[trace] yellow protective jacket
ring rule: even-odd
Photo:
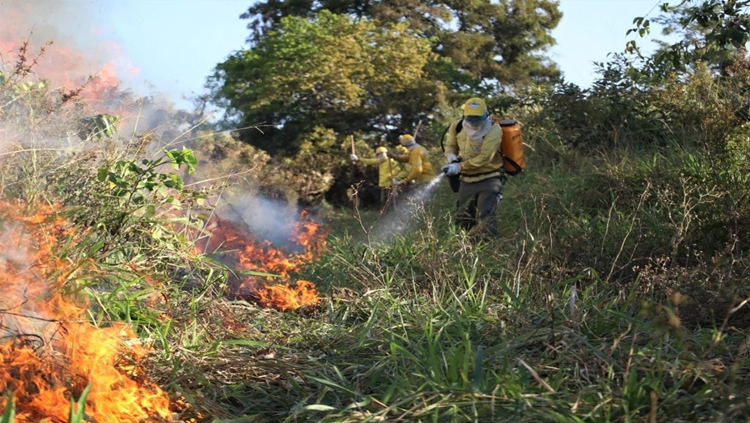
[[[408,155],[397,156],[393,158],[399,162],[408,163],[409,167],[409,172],[405,179],[406,181],[418,183],[426,183],[433,179],[436,175],[435,171],[427,155],[427,148],[417,144],[410,148]]]
[[[377,158],[361,158],[359,161],[364,165],[373,166],[378,164],[379,179],[378,186],[385,188],[392,186],[392,177],[401,180],[409,173],[403,166],[392,159],[384,160],[380,163]]]
[[[499,150],[502,139],[502,129],[497,123],[493,124],[490,130],[483,138],[482,142],[471,141],[463,130],[456,135],[456,127],[459,119],[450,125],[445,145],[445,152],[446,158],[450,153],[462,158],[460,180],[467,182],[476,182],[503,174],[503,160]]]

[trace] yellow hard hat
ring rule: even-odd
[[[483,99],[476,97],[474,97],[467,100],[462,107],[464,117],[465,116],[484,116],[486,112],[487,108],[485,103]]]
[[[409,145],[416,141],[415,140],[414,137],[410,134],[404,134],[399,137],[399,142],[403,145]]]
[[[387,148],[383,146],[380,146],[376,148],[375,153],[378,154],[383,153],[387,153]]]

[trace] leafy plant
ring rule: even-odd
[[[92,385],[88,385],[83,391],[78,401],[76,401],[71,397],[70,404],[70,415],[68,423],[81,423],[85,421],[85,409],[86,399],[91,389]]]
[[[6,400],[5,398],[6,404],[5,409],[0,420],[1,423],[13,423],[15,420],[15,402],[12,394],[10,395],[6,395]]]
[[[82,140],[110,138],[116,134],[118,125],[120,121],[120,117],[107,114],[98,114],[92,117],[85,117],[80,120],[80,127],[78,135]]]

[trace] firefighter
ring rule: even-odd
[[[445,149],[446,164],[440,170],[447,175],[460,175],[456,219],[457,224],[471,233],[478,233],[493,235],[497,233],[496,210],[502,198],[502,190],[506,178],[504,173],[502,156],[499,152],[503,134],[500,126],[492,120],[483,99],[475,97],[467,100],[463,106],[463,117],[453,122],[448,128]]]
[[[428,158],[428,150],[416,142],[415,138],[409,134],[404,134],[399,137],[400,145],[407,149],[407,154],[392,155],[393,159],[400,163],[408,164],[409,171],[405,178],[401,181],[404,186],[412,186],[426,183],[433,179],[436,175],[433,167]]]
[[[387,157],[389,152],[385,146],[380,146],[375,149],[376,158],[360,158],[355,154],[350,154],[350,159],[355,163],[360,163],[369,166],[378,166],[378,171],[379,179],[378,184],[380,191],[380,205],[384,206],[388,204],[389,196],[393,194],[393,190],[400,180],[405,177],[408,173],[405,168],[394,160]]]

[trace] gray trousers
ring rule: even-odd
[[[477,229],[492,235],[497,234],[496,215],[497,206],[502,199],[502,189],[506,178],[499,176],[490,178],[477,182],[467,182],[461,181],[458,193],[458,197],[456,221],[458,225],[467,230],[471,230],[479,224],[483,227]]]

